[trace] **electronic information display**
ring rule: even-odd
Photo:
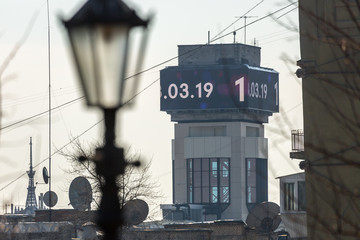
[[[160,91],[161,102],[160,107],[162,111],[191,110],[230,109],[251,109],[272,112],[279,112],[279,83],[278,72],[272,69],[257,67],[253,67],[246,65],[234,65],[230,66],[218,65],[216,66],[208,66],[204,67],[194,66],[168,67],[160,71]]]

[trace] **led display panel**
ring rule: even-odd
[[[203,66],[184,66],[168,67],[160,71],[160,105],[161,111],[205,110],[226,109],[250,109],[271,112],[279,112],[279,81],[278,72],[272,69],[259,67],[254,67],[245,65],[225,65]]]

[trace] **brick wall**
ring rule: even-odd
[[[2,223],[0,225],[0,239],[3,240],[71,240],[75,235],[75,228],[73,224],[68,222],[63,222],[59,223],[53,222],[49,223],[49,222],[38,223],[32,222],[21,222],[16,224]]]

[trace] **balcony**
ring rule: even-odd
[[[295,159],[304,159],[304,134],[303,130],[299,129],[297,130],[292,130],[291,133],[291,141],[292,149],[290,153],[290,158]]]

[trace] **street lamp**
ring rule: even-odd
[[[126,79],[125,76],[128,59],[129,47],[132,42],[130,34],[133,28],[138,27],[146,28],[150,20],[143,20],[121,0],[88,0],[71,19],[63,21],[68,33],[78,73],[88,106],[98,106],[104,111],[105,127],[105,140],[104,147],[97,149],[94,159],[97,173],[104,177],[105,183],[101,186],[102,194],[97,223],[104,231],[106,239],[117,239],[118,227],[122,225],[121,210],[118,195],[118,189],[116,178],[123,173],[128,162],[124,158],[123,149],[115,147],[115,121],[116,111],[130,100],[123,97],[130,92],[136,93],[137,79]],[[143,39],[139,50],[138,63],[142,61],[145,45],[145,39]]]

